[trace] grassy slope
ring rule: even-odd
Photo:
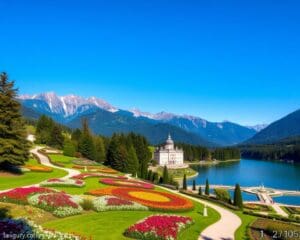
[[[70,157],[59,154],[48,154],[48,155],[53,163],[57,163],[65,165],[63,166],[71,169],[74,164],[71,162],[77,158],[75,157]]]
[[[44,224],[45,227],[54,229],[65,232],[71,232],[75,230],[80,234],[88,237],[93,236],[93,239],[118,239],[126,239],[122,234],[126,228],[138,221],[152,214],[158,213],[160,212],[140,211],[111,211],[109,212],[103,212],[99,213],[91,212],[87,212],[83,215],[75,216],[48,222]],[[204,228],[217,221],[220,217],[218,213],[212,209],[208,209],[209,217],[202,217],[203,207],[201,204],[194,202],[195,206],[195,210],[184,213],[173,213],[192,217],[195,221],[194,225],[182,232],[179,239],[197,239],[200,233]],[[109,186],[99,183],[98,178],[85,178],[86,185],[84,188],[56,187],[55,188],[71,194],[82,194],[91,189],[103,188]],[[154,189],[161,191],[166,191],[158,187]]]
[[[106,240],[115,239],[129,239],[122,235],[126,228],[140,220],[148,216],[159,212],[141,211],[111,211],[109,212],[103,212],[99,213],[91,212],[85,214],[52,221],[43,224],[44,227],[58,230],[64,232],[70,232],[74,231],[74,226],[76,226],[76,232],[84,236],[88,237],[92,236],[95,239],[108,239]],[[186,213],[178,213],[178,214],[192,217],[195,221],[195,224],[181,233],[179,237],[180,240],[196,240],[203,229],[219,219],[219,214],[210,208],[208,212],[210,216],[205,218],[201,216],[203,206],[197,203],[196,202],[194,211]]]
[[[257,219],[257,217],[244,214],[241,212],[235,211],[234,213],[239,216],[242,221],[242,225],[239,227],[235,233],[235,239],[238,240],[245,240],[250,239],[247,236],[247,231],[248,225],[252,223],[253,222]]]
[[[11,188],[24,186],[38,183],[47,179],[52,178],[56,178],[65,176],[67,174],[65,171],[57,169],[53,169],[53,171],[48,173],[40,172],[27,172],[21,175],[7,176],[0,176],[0,190],[8,189]],[[25,164],[35,165],[39,165],[35,159],[31,159]]]

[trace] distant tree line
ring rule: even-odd
[[[290,161],[292,160],[296,162],[300,162],[300,144],[298,143],[293,145],[287,144],[288,145],[280,144],[261,145],[243,146],[242,149],[242,156],[245,158],[255,159],[274,160],[279,160]]]
[[[184,150],[184,159],[187,161],[195,161],[206,160],[210,159],[210,152],[208,148],[201,146],[192,145],[183,143],[176,143],[176,146]]]
[[[216,149],[212,151],[212,155],[213,159],[218,159],[216,160],[224,161],[234,159],[239,159],[241,158],[241,154],[239,149],[238,148],[228,147],[226,148],[216,148]]]
[[[224,161],[234,159],[240,159],[241,155],[239,148],[233,147],[219,148],[213,149],[209,149],[203,146],[186,144],[184,143],[176,143],[175,145],[180,148],[183,149],[184,153],[184,160],[187,161],[194,162],[204,160],[216,159],[222,161]]]

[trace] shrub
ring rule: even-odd
[[[93,209],[93,201],[90,199],[88,199],[84,198],[84,200],[83,198],[81,202],[80,200],[80,203],[81,207],[85,210],[89,210]]]
[[[220,188],[216,188],[215,190],[214,188],[215,195],[216,193],[216,198],[222,201],[227,202],[229,203],[231,198],[229,193],[226,189]]]

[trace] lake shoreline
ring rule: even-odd
[[[220,161],[222,160],[208,161],[201,161],[193,163],[194,162],[187,162],[185,163],[189,164],[189,166],[207,166],[221,164],[219,163],[235,162],[241,161],[241,159],[229,159],[231,160]]]

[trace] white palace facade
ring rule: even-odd
[[[170,133],[168,137],[164,146],[156,148],[155,152],[154,153],[154,158],[160,166],[165,166],[173,168],[180,167],[184,166],[184,155],[183,150],[178,148],[179,147],[174,148],[174,143],[170,135]]]

